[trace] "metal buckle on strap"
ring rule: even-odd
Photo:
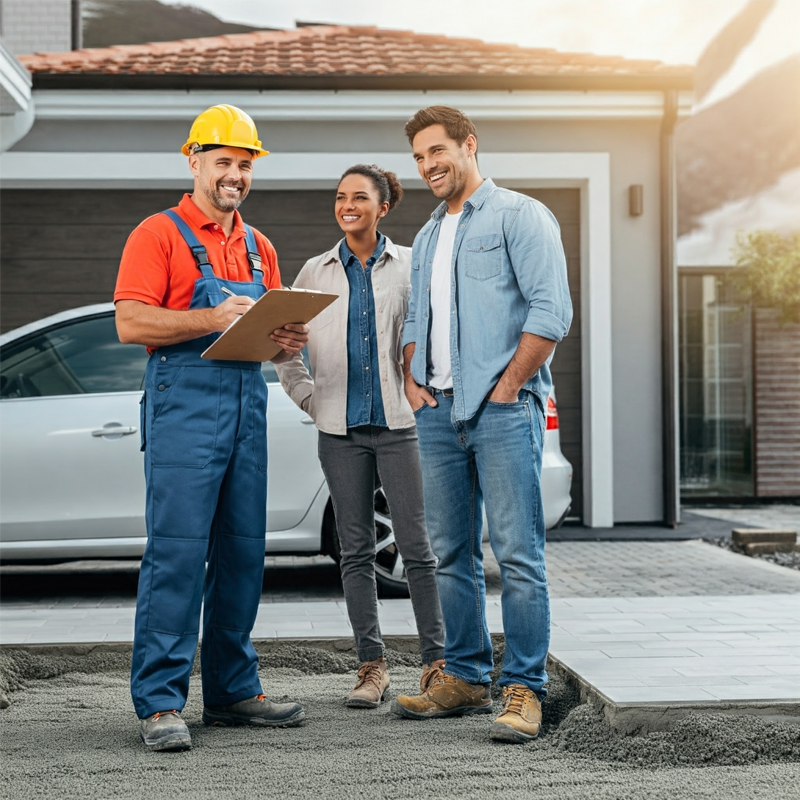
[[[454,397],[454,389],[445,389],[447,390],[440,389],[430,386],[425,387],[429,394],[433,395],[440,394],[444,397]]]
[[[250,251],[248,250],[247,254],[251,269],[252,272],[261,272],[263,277],[264,270],[262,266],[262,261],[261,257],[259,253]]]
[[[192,246],[190,248],[198,266],[206,265],[206,264],[210,265],[210,263],[207,252],[206,248],[202,246]]]

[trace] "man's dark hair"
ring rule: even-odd
[[[464,113],[457,109],[446,105],[436,105],[419,110],[405,125],[405,133],[412,147],[414,138],[419,132],[431,126],[439,124],[443,126],[448,137],[454,140],[458,145],[462,145],[468,136],[472,135],[477,139],[477,132],[473,123]]]

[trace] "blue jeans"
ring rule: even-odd
[[[546,694],[546,661],[549,644],[550,617],[544,553],[545,530],[540,481],[545,417],[534,395],[523,390],[517,403],[483,402],[475,416],[465,421],[452,421],[453,399],[436,392],[437,407],[425,406],[415,412],[422,465],[426,521],[434,553],[438,559],[436,574],[445,624],[445,672],[472,684],[490,684],[493,666],[492,647],[485,615],[485,586],[482,549],[482,511],[485,502],[491,546],[500,566],[502,583],[502,613],[506,647],[500,685],[524,684],[542,699]]]

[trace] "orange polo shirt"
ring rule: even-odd
[[[175,310],[185,310],[189,308],[196,280],[202,277],[196,261],[174,222],[165,215],[158,213],[144,220],[129,236],[122,255],[113,301],[134,300]],[[231,235],[226,239],[224,231],[218,224],[206,217],[186,193],[174,210],[187,222],[201,244],[205,246],[215,275],[226,280],[247,282],[252,280],[252,274],[247,257],[244,226],[239,211],[234,212],[234,225]],[[255,235],[264,273],[264,283],[268,289],[280,288],[281,282],[275,249],[264,235],[255,230]]]

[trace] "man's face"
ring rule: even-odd
[[[190,157],[190,167],[195,177],[195,190],[199,190],[215,208],[223,212],[231,212],[239,207],[249,192],[252,179],[253,157],[246,149],[223,147],[204,152],[196,153]]]
[[[419,173],[438,199],[447,200],[457,197],[465,190],[470,172],[470,157],[474,155],[477,145],[475,138],[471,135],[460,145],[448,136],[443,126],[439,124],[421,130],[413,139],[413,156],[417,164]]]

